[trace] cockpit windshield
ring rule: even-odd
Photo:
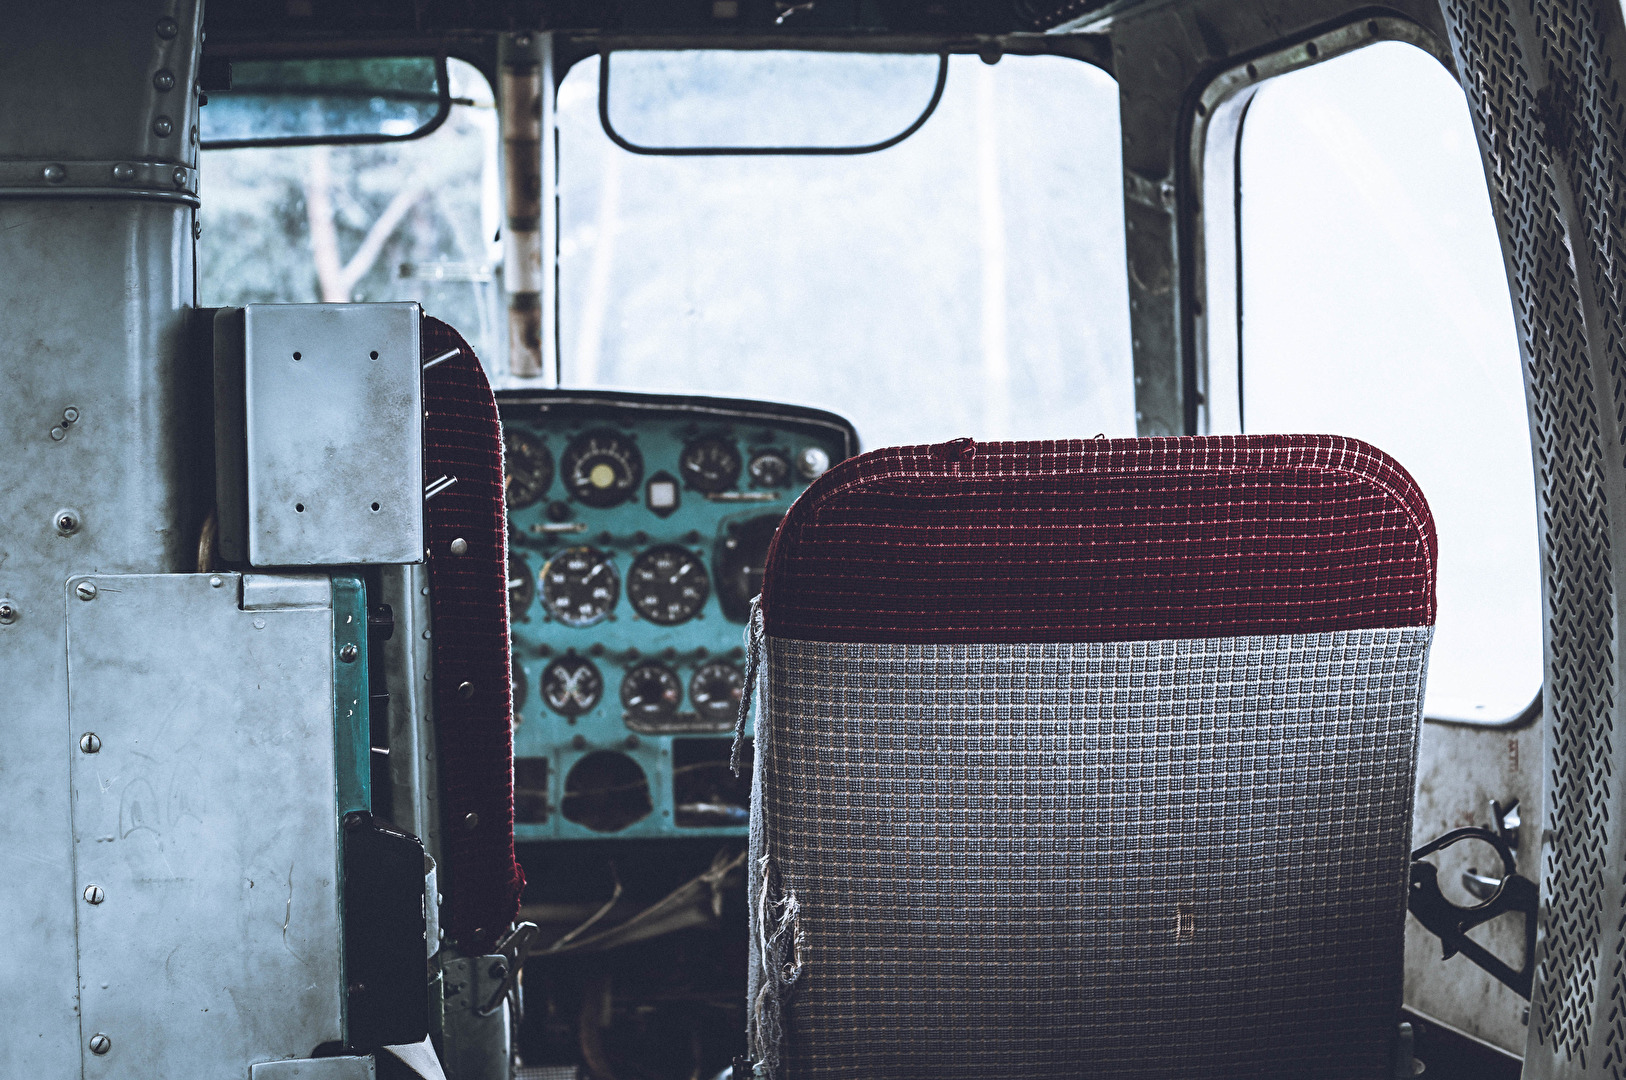
[[[1125,259],[1117,85],[1101,70],[1070,58],[1008,56],[992,67],[973,56],[953,56],[940,106],[915,135],[880,153],[838,157],[643,156],[621,149],[604,134],[598,111],[599,57],[575,64],[558,90],[560,350],[564,383],[781,399],[830,409],[852,418],[867,446],[915,443],[974,433],[981,439],[1133,435],[1135,422]],[[907,125],[927,102],[937,56],[708,52],[704,81],[678,53],[613,54],[612,117],[616,128],[633,141],[854,142],[883,138]],[[854,98],[893,105],[858,129],[838,112]],[[776,79],[808,91],[775,110],[765,107]]]

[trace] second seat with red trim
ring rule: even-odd
[[[1410,822],[1424,681],[1435,613],[1436,538],[1426,501],[1405,470],[1371,445],[1332,436],[1260,436],[974,444],[970,440],[870,452],[833,468],[793,506],[773,543],[754,631],[760,671],[752,835],[750,1038],[758,1073],[780,1078],[1191,1077],[1391,1077],[1401,992]]]

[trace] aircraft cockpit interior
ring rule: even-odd
[[[91,0],[6,7],[0,26],[0,550],[0,1080],[986,1080],[1009,1077],[1626,1080],[1626,556],[1626,208],[1626,13],[1610,0]]]

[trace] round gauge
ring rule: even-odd
[[[761,590],[764,578],[767,553],[781,519],[780,514],[764,514],[741,521],[728,523],[719,535],[714,549],[713,562],[719,606],[725,619],[742,624],[748,622],[750,602]]]
[[[790,476],[790,464],[780,451],[765,451],[754,455],[749,464],[749,474],[754,485],[767,488],[782,487],[788,484]]]
[[[528,680],[524,670],[517,656],[511,658],[511,687],[512,707],[515,723],[520,719],[518,715],[528,696]]]
[[[598,508],[616,506],[635,494],[642,479],[643,463],[641,452],[631,439],[613,430],[601,429],[583,433],[568,444],[561,461],[561,476],[568,492],[583,504]]]
[[[830,459],[828,453],[822,448],[815,446],[810,446],[802,449],[797,457],[797,468],[802,477],[810,481],[820,477],[830,466]]]
[[[526,560],[522,555],[511,553],[508,559],[508,574],[507,581],[509,600],[510,619],[524,619],[526,612],[535,596],[535,582]]]
[[[698,669],[691,680],[689,687],[689,696],[697,711],[704,718],[720,722],[732,721],[738,713],[743,692],[744,676],[737,664],[726,662],[711,662]]]
[[[742,465],[740,456],[732,440],[722,436],[709,436],[687,443],[679,459],[681,476],[694,489],[706,493],[719,493],[733,488],[740,477]]]
[[[512,510],[526,507],[540,500],[551,485],[554,473],[554,459],[545,444],[518,429],[505,429],[504,434],[504,488],[507,507]]]
[[[645,662],[631,669],[624,677],[620,689],[620,698],[623,705],[635,718],[648,718],[668,715],[676,711],[681,699],[681,684],[676,674],[665,665],[657,662]]]
[[[674,625],[687,621],[699,612],[710,592],[710,583],[702,557],[679,545],[660,545],[643,551],[632,563],[628,573],[627,591],[629,600],[639,615],[658,625]]]
[[[586,627],[604,620],[616,603],[619,593],[619,579],[609,556],[591,546],[575,546],[564,550],[549,559],[542,569],[542,595],[545,608],[553,618],[570,627]]]
[[[576,717],[593,709],[600,701],[603,689],[603,680],[596,666],[589,660],[571,652],[552,661],[543,671],[540,684],[543,701],[553,711],[567,717]]]

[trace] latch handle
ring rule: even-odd
[[[1441,939],[1444,960],[1459,952],[1528,1001],[1532,994],[1538,890],[1534,883],[1516,873],[1516,860],[1509,842],[1499,833],[1480,827],[1465,827],[1450,831],[1412,853],[1408,907],[1422,925]],[[1481,904],[1463,908],[1449,901],[1439,889],[1438,868],[1422,859],[1468,838],[1482,840],[1496,849],[1504,867],[1504,877]],[[1525,949],[1521,968],[1516,970],[1467,936],[1467,931],[1511,911],[1525,916]]]

